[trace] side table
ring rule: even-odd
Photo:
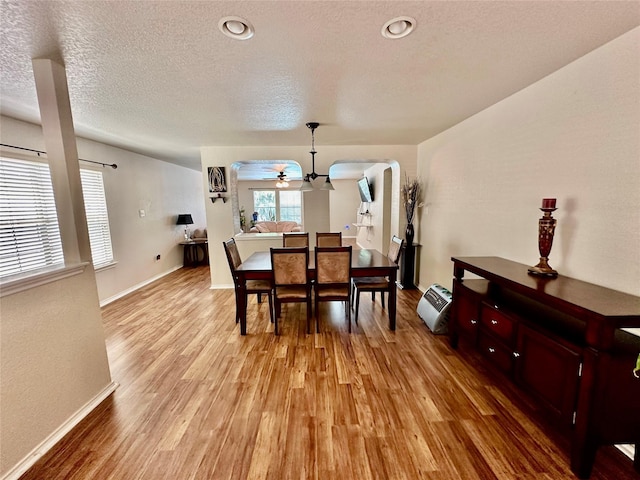
[[[183,266],[190,267],[201,265],[209,265],[208,244],[208,240],[191,240],[180,242],[180,245],[184,246]]]

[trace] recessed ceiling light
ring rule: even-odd
[[[383,37],[391,39],[398,39],[407,36],[415,29],[416,23],[415,19],[405,16],[401,16],[388,21],[384,25],[381,32]]]
[[[229,16],[221,19],[218,24],[220,31],[225,35],[231,38],[241,40],[250,39],[254,34],[254,28],[248,21],[236,16]]]

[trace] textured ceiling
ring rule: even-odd
[[[76,134],[193,168],[200,169],[199,150],[200,146],[241,145],[309,145],[310,137],[305,122],[319,121],[315,145],[417,144],[525,87],[640,24],[640,3],[607,1],[223,1],[1,1],[0,22],[0,113],[39,124],[31,58],[42,57],[60,59],[66,66]],[[217,26],[221,17],[239,15],[253,24],[256,33],[251,40],[237,41],[222,35]],[[412,34],[400,40],[384,39],[380,32],[385,21],[403,15],[415,18],[418,26]]]

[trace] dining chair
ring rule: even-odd
[[[278,319],[281,313],[281,303],[307,303],[307,333],[310,333],[310,324],[312,304],[311,291],[311,281],[308,274],[309,254],[309,248],[305,247],[294,247],[270,248],[272,271],[272,284],[274,288],[274,316],[275,334],[278,335]]]
[[[348,329],[351,333],[351,274],[352,246],[330,246],[326,247],[318,246],[315,249],[315,267],[316,271],[314,287],[315,295],[315,310],[316,332],[319,333],[319,302],[337,301],[341,301],[345,302],[345,311],[348,323]]]
[[[384,293],[389,291],[390,287],[395,289],[395,285],[391,286],[388,277],[356,277],[352,279],[352,293],[355,297],[355,323],[357,324],[360,292],[372,292],[372,301],[375,301],[375,292],[381,292],[381,302],[383,309],[385,306]],[[397,264],[399,260],[404,240],[394,235],[391,240],[387,256],[389,260]]]
[[[316,232],[316,247],[335,246],[342,246],[342,232]]]
[[[283,247],[309,247],[309,232],[284,232],[283,235]]]
[[[231,273],[233,278],[236,302],[236,315],[235,320],[237,324],[240,320],[242,315],[246,315],[246,311],[241,313],[238,307],[239,293],[239,282],[236,270],[242,262],[235,240],[236,239],[232,238],[223,242],[225,252]],[[245,306],[248,302],[248,296],[252,294],[257,294],[259,304],[262,300],[262,294],[267,294],[268,296],[270,319],[272,323],[274,322],[272,293],[273,289],[270,280],[246,280],[246,297]]]

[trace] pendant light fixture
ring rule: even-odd
[[[312,157],[312,172],[306,174],[305,173],[300,191],[304,192],[313,190],[314,188],[311,181],[319,177],[326,177],[325,181],[320,188],[322,190],[335,190],[331,182],[328,174],[319,174],[315,172],[315,153],[316,155],[314,132],[319,125],[317,122],[310,122],[305,124],[311,131],[311,136],[312,140],[310,153]]]

